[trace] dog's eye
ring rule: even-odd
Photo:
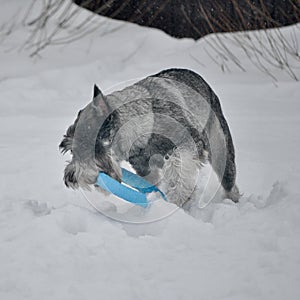
[[[102,140],[103,147],[104,146],[109,146],[111,143],[111,139],[104,139],[106,140]]]

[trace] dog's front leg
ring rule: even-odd
[[[159,188],[166,194],[168,201],[182,207],[186,202],[190,200],[195,190],[197,183],[198,172],[201,165],[200,160],[196,159],[195,157],[189,150],[177,148],[170,156],[165,157],[165,162],[160,174],[161,179],[159,184]]]

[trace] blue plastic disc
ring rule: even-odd
[[[108,175],[102,172],[99,173],[96,183],[96,185],[124,200],[143,207],[148,207],[149,203],[147,198],[147,194],[153,192],[159,192],[164,200],[167,200],[163,192],[162,192],[154,185],[153,185],[141,177],[123,168],[122,169],[122,183],[120,183],[116,180],[112,178]]]

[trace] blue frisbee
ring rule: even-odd
[[[155,185],[153,185],[141,177],[123,168],[122,169],[122,182],[120,183],[108,175],[102,172],[100,172],[97,178],[96,185],[124,200],[143,207],[148,207],[149,203],[147,198],[147,194],[154,192],[159,192],[164,200],[168,201],[167,200],[163,192],[158,189]]]

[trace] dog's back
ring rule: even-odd
[[[225,134],[231,142],[231,145],[228,145],[230,148],[232,144],[232,140],[228,125],[222,112],[220,102],[216,95],[205,80],[198,74],[190,70],[186,69],[168,69],[163,71],[162,71],[157,74],[150,76],[153,77],[168,78],[184,84],[197,92],[204,97],[204,98],[208,103],[216,115]],[[231,150],[234,152],[234,149]]]

